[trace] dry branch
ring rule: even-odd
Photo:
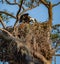
[[[55,56],[60,56],[60,54],[55,54]]]
[[[16,17],[9,13],[4,11],[0,11],[0,14],[5,14],[12,17],[12,18],[16,19]]]
[[[6,29],[6,26],[1,17],[0,16],[0,21],[4,29],[5,27]]]
[[[10,39],[17,41],[20,41],[20,39],[16,38],[8,31],[2,28],[0,28],[0,30],[4,32],[8,35],[7,39]],[[10,38],[8,38],[8,37],[9,37]]]
[[[7,0],[4,0],[10,5],[16,5],[20,6],[20,4],[16,3],[17,2],[11,3]]]
[[[17,18],[15,23],[14,26],[15,27],[19,19],[18,16],[21,10],[22,4],[23,4],[23,0],[22,0],[20,5],[19,6],[18,13],[17,11],[16,18]]]
[[[44,0],[40,0],[42,4],[43,3],[48,9],[48,3]]]
[[[58,4],[53,4],[52,7],[54,7],[60,4],[60,2],[56,3]]]
[[[5,32],[6,33],[10,36],[13,37],[13,35],[9,32],[6,30],[2,28],[0,28],[0,30]]]

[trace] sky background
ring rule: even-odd
[[[38,20],[38,22],[43,22],[48,20],[48,12],[47,8],[43,5],[42,4],[37,7],[29,11],[27,11],[31,17],[32,17]],[[60,5],[59,5],[55,7],[53,9],[53,24],[60,24]],[[0,3],[0,9],[1,11],[6,10],[10,13],[13,12],[15,16],[16,14],[16,13],[18,9],[18,7],[13,5],[13,6],[8,5],[4,4],[2,6],[2,3]],[[7,26],[11,26],[14,25],[15,19],[9,19],[10,22],[7,23]],[[50,0],[52,3],[53,4],[60,2],[60,0]],[[57,63],[55,64],[60,64],[60,57],[57,57],[56,59]],[[0,64],[2,64],[1,61]],[[55,62],[51,63],[54,64],[54,63]],[[9,0],[11,1],[13,0]],[[0,1],[1,1],[2,0],[0,0]]]

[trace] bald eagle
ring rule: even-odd
[[[24,13],[26,14],[21,15],[19,23],[23,22],[26,23],[24,22],[28,23],[31,22],[35,23],[36,21],[36,19],[35,19],[31,17],[30,17],[28,13]]]

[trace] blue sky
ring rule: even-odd
[[[35,18],[39,21],[43,22],[48,20],[48,13],[47,8],[43,5],[42,4],[37,7],[29,11],[28,12],[31,17]],[[60,22],[60,5],[59,5],[53,8],[53,24],[59,24]],[[16,12],[18,9],[18,7],[13,5],[13,6],[8,5],[7,7],[5,3],[3,6],[0,2],[0,10],[8,10],[8,12],[14,12],[12,13],[16,14]],[[7,26],[8,25],[13,25],[13,21],[14,23],[15,19],[10,20],[12,19],[9,20],[12,22],[8,22]],[[50,0],[53,4],[56,3],[58,3],[60,0]],[[12,1],[13,0],[11,0],[11,1]]]
[[[37,7],[29,11],[27,11],[31,17],[36,18],[40,23],[40,21],[43,22],[48,20],[48,13],[47,8],[43,5],[42,4]],[[59,5],[55,7],[53,9],[53,24],[60,24],[60,5]],[[18,7],[16,6],[9,6],[11,5],[6,6],[6,4],[2,5],[0,2],[0,10],[8,10],[8,12],[14,12],[12,13],[16,14],[16,12],[18,9]],[[6,24],[10,26],[11,26],[11,24],[12,26],[15,21],[15,19],[11,19],[9,20],[11,21]],[[60,2],[60,0],[49,0],[54,4]],[[60,64],[59,59],[60,61],[60,57],[57,57],[57,63],[55,64]],[[11,0],[11,1],[12,1],[13,0]],[[1,63],[0,62],[0,64],[1,64]],[[54,64],[54,63],[53,62],[53,64]]]

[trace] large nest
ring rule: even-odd
[[[32,50],[36,50],[34,51],[41,53],[45,58],[49,60],[52,56],[51,50],[51,46],[49,45],[51,45],[51,41],[50,36],[51,28],[48,23],[39,23],[35,22],[37,23],[31,24],[23,23],[19,25],[18,30],[18,34],[17,35],[20,39],[20,40],[26,44],[28,48],[28,49]]]
[[[20,47],[19,46],[20,50],[17,54],[17,47],[16,42],[15,44],[12,40],[8,41],[2,39],[1,37],[0,42],[1,46],[0,44],[0,50],[1,48],[0,52],[2,51],[2,52],[2,54],[5,53],[4,55],[5,57],[4,58],[0,56],[0,58],[1,58],[8,60],[15,59],[15,61],[18,59],[20,58],[18,57],[23,58],[24,61],[23,55],[26,54],[27,56],[29,52],[30,54],[29,53],[29,58],[30,56],[34,58],[35,56],[31,54],[30,51],[34,51],[38,52],[44,56],[47,60],[50,60],[52,57],[51,49],[50,44],[51,43],[50,36],[51,27],[47,24],[49,23],[36,23],[38,22],[31,24],[26,23],[22,23],[15,28],[15,30],[14,30],[10,27],[9,29],[9,27],[5,29],[7,30],[15,36],[13,37],[15,37],[19,38],[22,43],[24,43],[24,45],[26,45],[28,51],[27,53],[24,47]],[[22,48],[24,52],[21,51]],[[2,50],[3,48],[4,49],[3,52]],[[5,52],[6,49],[6,54]],[[7,56],[7,59],[6,58]]]

